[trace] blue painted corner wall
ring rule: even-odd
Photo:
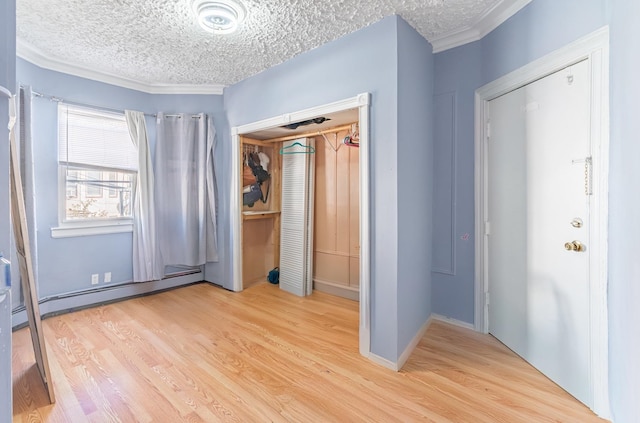
[[[230,127],[236,126],[352,97],[365,91],[372,95],[370,139],[371,195],[372,205],[371,212],[371,305],[371,351],[380,357],[395,362],[430,315],[430,261],[424,257],[430,257],[431,205],[430,189],[416,201],[413,193],[405,187],[405,178],[412,180],[426,176],[423,166],[430,167],[432,140],[430,134],[433,63],[430,45],[399,17],[391,16],[375,24],[308,52],[225,89],[225,107]],[[420,166],[403,166],[403,160],[412,160],[411,148],[421,153],[423,161]],[[421,215],[411,226],[402,223],[402,218],[412,218]],[[425,187],[433,182],[427,177]]]
[[[433,153],[434,149],[433,130],[434,115],[433,108],[434,58],[431,45],[413,28],[399,18],[398,31],[398,65],[397,152],[398,168],[397,172],[398,260],[397,290],[398,312],[398,353],[402,354],[431,316],[431,275],[433,188],[434,184],[433,163]]]
[[[640,319],[640,268],[634,243],[640,235],[638,225],[629,225],[640,213],[640,197],[636,193],[640,180],[640,167],[636,165],[640,152],[640,121],[637,117],[637,102],[640,97],[640,83],[636,75],[640,60],[640,27],[636,24],[640,12],[640,4],[633,0],[535,0],[481,40],[435,55],[435,152],[434,237],[432,296],[432,312],[470,323],[474,320],[474,172],[474,90],[605,25],[610,26],[610,111],[611,115],[609,221],[609,329],[610,397],[614,422],[634,422],[640,415],[640,403],[636,400],[640,389],[640,341],[636,326]]]
[[[640,14],[640,3],[636,0],[615,0],[607,3],[611,30],[611,50],[610,125],[611,129],[610,152],[609,241],[609,331],[610,395],[614,422],[619,423],[639,421],[640,414],[640,331],[637,326],[640,321],[640,264],[636,242],[640,237],[640,226],[633,224],[640,214],[640,196],[637,191],[640,186],[640,167],[637,162],[640,157],[640,123],[638,102],[640,98],[640,81],[638,77],[640,66],[640,26],[637,21]]]

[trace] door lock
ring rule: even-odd
[[[586,246],[579,241],[575,240],[574,241],[565,243],[565,249],[568,251],[582,252],[586,251]]]

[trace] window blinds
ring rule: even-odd
[[[137,151],[130,138],[124,115],[106,112],[60,103],[58,107],[59,119],[59,136],[58,140],[59,160],[60,164],[136,171],[138,166]]]

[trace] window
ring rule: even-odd
[[[101,198],[103,195],[103,187],[101,179],[102,179],[102,172],[96,171],[86,171],[86,196],[89,198]]]
[[[66,193],[67,199],[73,199],[77,198],[78,194],[78,186],[76,182],[78,178],[77,171],[73,170],[68,170],[68,176],[66,184]]]
[[[133,190],[137,169],[137,151],[130,138],[124,115],[69,105],[61,103],[58,108],[58,159],[60,175],[60,227],[72,225],[77,228],[79,224],[86,226],[131,223]]]
[[[116,198],[119,196],[119,192],[120,190],[116,188],[118,182],[119,174],[120,173],[114,172],[109,172],[108,175],[108,181],[107,181],[110,188],[108,191],[109,194],[108,194],[110,198]]]

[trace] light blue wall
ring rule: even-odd
[[[481,86],[482,51],[478,41],[435,55],[435,105],[435,148],[434,169],[435,173],[434,212],[433,266],[437,271],[433,273],[432,292],[432,305],[434,313],[467,322],[473,322],[474,316],[474,129],[474,90]]]
[[[207,111],[213,114],[219,134],[216,162],[219,178],[221,263],[207,265],[206,279],[223,284],[231,280],[229,213],[230,127],[368,92],[372,93],[371,153],[372,173],[372,352],[395,361],[430,311],[467,322],[473,322],[473,90],[606,24],[611,24],[611,170],[610,217],[610,339],[611,401],[616,422],[632,422],[640,413],[636,396],[640,389],[640,343],[634,324],[640,321],[640,271],[633,242],[640,236],[640,229],[629,224],[640,214],[640,202],[634,193],[640,183],[639,121],[633,114],[640,89],[637,76],[640,29],[636,22],[640,6],[635,0],[536,0],[482,40],[435,55],[435,65],[426,51],[430,48],[399,18],[391,17],[239,83],[225,90],[224,112],[221,96],[154,96],[36,68],[20,60],[18,80],[48,94],[105,107],[138,109],[150,113],[160,111]],[[39,204],[50,204],[38,214],[38,240],[40,248],[41,296],[89,288],[90,273],[113,271],[114,283],[131,280],[131,234],[55,240],[50,238],[50,226],[56,226],[55,103],[35,99],[34,110],[42,119],[35,130]],[[430,257],[428,224],[430,207],[428,182],[421,197],[411,187],[420,176],[428,180],[431,149],[430,123],[435,123],[435,185],[445,180],[450,192],[436,189],[432,204],[450,203],[447,207],[434,207],[435,248],[446,244],[454,253],[434,256],[435,264],[451,267],[452,272],[434,272],[430,288],[428,259],[418,263],[417,257]],[[0,20],[0,84],[13,84],[14,19]],[[433,75],[436,104],[450,104],[452,114],[423,103],[422,91],[428,99]],[[8,250],[8,223],[0,227],[0,249]],[[1,221],[8,222],[7,201],[0,205]],[[8,152],[1,148],[0,163],[8,163]],[[1,17],[14,17],[14,10],[3,11]],[[0,196],[8,199],[8,191],[0,189]],[[149,122],[150,133],[155,133],[153,122]],[[10,0],[1,7],[15,7]]]
[[[4,96],[0,96],[0,250],[8,258],[10,254],[11,239],[9,230],[10,226],[9,199],[9,149],[7,124],[8,120],[8,101]],[[0,85],[8,88],[11,92],[15,92],[15,27],[16,23],[15,0],[3,0],[0,4]],[[12,418],[12,389],[11,366],[11,335],[8,329],[12,326],[10,315],[5,307],[10,307],[11,303],[10,299],[5,299],[4,303],[0,305],[0,364],[0,421],[9,422]]]
[[[10,234],[9,205],[9,149],[7,125],[8,121],[8,101],[3,95],[0,99],[0,250],[8,259],[11,245]],[[15,37],[15,0],[7,0],[0,3],[0,85],[15,93],[15,50],[16,46]]]
[[[363,92],[370,92],[372,96],[370,134],[371,192],[371,228],[372,246],[371,250],[372,320],[372,352],[394,362],[405,346],[398,344],[398,330],[399,284],[404,283],[399,278],[398,248],[399,244],[398,173],[399,166],[398,143],[398,27],[406,25],[394,16],[306,53],[228,88],[225,92],[225,105],[230,126],[235,126],[351,97]],[[428,308],[429,300],[425,297],[424,304]],[[419,83],[420,87],[428,85]]]
[[[34,123],[33,128],[36,198],[36,224],[38,251],[38,296],[42,298],[94,288],[90,283],[92,273],[112,272],[112,285],[132,281],[132,233],[125,233],[55,239],[51,237],[51,228],[58,226],[57,145],[57,103],[43,98],[34,98],[32,112]],[[208,112],[225,124],[221,96],[191,95],[153,95],[43,69],[18,59],[18,82],[25,85],[31,85],[34,91],[93,106],[117,109],[133,109],[153,114],[159,111],[172,112]],[[147,124],[152,150],[155,143],[155,119],[147,117]]]
[[[431,263],[432,223],[433,153],[433,100],[434,58],[431,45],[414,29],[400,18],[398,25],[398,128],[397,146],[398,166],[397,184],[398,234],[398,351],[401,355],[431,314]]]
[[[547,0],[534,0],[526,7],[480,41],[483,56],[482,65],[483,83],[487,83],[496,79],[581,37],[607,24],[606,17],[606,6],[607,0],[565,0],[561,1]]]
[[[510,72],[609,23],[611,32],[611,126],[609,270],[610,368],[610,397],[615,422],[634,422],[640,414],[640,403],[637,398],[640,387],[640,338],[636,327],[640,317],[640,267],[634,242],[640,235],[637,225],[629,225],[640,213],[640,197],[634,194],[640,184],[640,167],[636,164],[640,153],[640,121],[637,117],[637,101],[640,96],[640,84],[638,80],[640,28],[636,22],[640,12],[640,4],[634,0],[574,0],[570,1],[536,0],[479,42],[436,54],[436,94],[453,93],[456,101],[454,117],[457,147],[454,164],[456,209],[453,220],[441,212],[435,214],[434,227],[456,225],[455,275],[434,273],[432,296],[434,312],[471,323],[473,319],[473,246],[460,238],[465,233],[473,234],[473,93],[475,89]],[[447,180],[451,167],[442,166],[435,178],[436,184]],[[436,162],[447,159],[448,150],[436,144]],[[450,193],[440,193],[434,200],[434,205],[449,198]],[[440,238],[436,238],[433,245],[438,248]]]
[[[0,6],[0,85],[7,87],[13,92],[15,81],[15,63],[16,39],[15,35],[16,31],[16,4],[15,0],[3,0]]]
[[[637,241],[640,237],[640,227],[634,223],[640,214],[640,197],[638,193],[640,185],[640,110],[638,103],[640,96],[640,26],[638,22],[640,15],[640,3],[636,0],[616,0],[609,2],[611,6],[611,139],[610,154],[609,265],[610,361],[610,397],[616,423],[637,422],[640,417],[640,331],[640,262],[638,255]]]

